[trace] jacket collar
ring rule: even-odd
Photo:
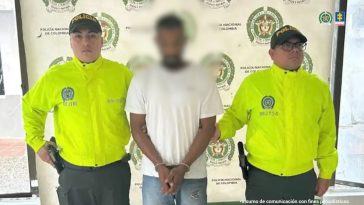
[[[278,79],[282,79],[284,77],[291,77],[300,75],[303,72],[304,68],[303,70],[302,66],[297,70],[293,71],[287,70],[282,68],[275,64],[274,63],[271,67],[271,69],[274,75],[278,77]]]
[[[82,71],[93,70],[95,71],[96,70],[101,66],[103,61],[103,57],[101,55],[95,62],[91,63],[84,63],[79,60],[75,55],[73,58],[73,62],[77,68],[81,69]]]

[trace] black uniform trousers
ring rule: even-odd
[[[257,168],[251,165],[248,173],[248,177],[246,189],[246,198],[248,203],[255,204],[313,204],[314,200],[315,189],[317,177],[313,169],[305,173],[294,176],[277,176]]]
[[[79,167],[66,162],[64,162],[65,166],[64,170],[60,173],[59,180],[60,185],[57,190],[60,205],[129,205],[129,194],[131,175],[130,168],[127,160],[121,160],[102,167],[95,168],[91,167],[87,168],[83,167]]]

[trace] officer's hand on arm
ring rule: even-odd
[[[220,130],[217,123],[215,125],[215,131],[213,137],[211,138],[211,142],[214,143],[220,140],[221,134]]]
[[[51,142],[47,142],[38,150],[37,154],[41,159],[43,161],[53,166],[54,168],[54,163],[52,161],[50,156],[48,152],[48,146],[55,146],[51,144],[53,143]]]
[[[322,197],[327,191],[330,185],[330,179],[326,179],[318,178],[317,181],[315,191],[316,193],[314,194],[320,197]]]

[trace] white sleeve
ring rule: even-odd
[[[145,103],[145,98],[143,93],[141,89],[142,85],[140,84],[144,81],[139,80],[139,76],[135,76],[131,81],[128,91],[126,102],[125,111],[136,114],[146,114]]]
[[[206,91],[204,96],[203,96],[201,108],[200,118],[206,118],[216,116],[223,113],[223,106],[221,100],[215,81],[211,78],[207,78],[206,85]]]

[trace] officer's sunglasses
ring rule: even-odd
[[[289,51],[291,51],[295,48],[299,51],[304,51],[306,49],[307,43],[302,43],[300,42],[294,43],[286,41],[287,42],[285,42],[278,46],[281,48],[285,51],[291,52]]]
[[[83,40],[84,39],[85,39],[89,41],[95,41],[99,39],[101,35],[100,33],[92,32],[88,32],[90,33],[83,34],[80,32],[74,32],[76,33],[71,33],[70,37],[71,37],[72,40],[79,42]]]

